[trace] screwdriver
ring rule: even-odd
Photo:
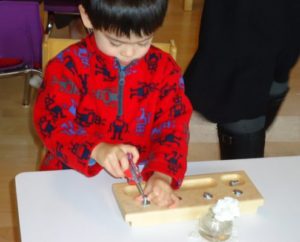
[[[136,165],[133,161],[133,155],[130,153],[128,153],[128,157],[130,174],[132,176],[127,176],[129,183],[132,182],[136,185],[139,192],[142,197],[143,201],[142,202],[143,206],[146,206],[150,204],[150,202],[144,192],[142,185],[141,186],[142,181],[142,177],[138,167]]]

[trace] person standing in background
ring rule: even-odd
[[[288,85],[289,73],[291,69],[298,60],[300,43],[300,0],[255,0],[251,1],[245,0],[233,0],[227,1],[215,0],[213,1],[205,1],[201,23],[201,28],[199,38],[199,46],[184,75],[186,82],[186,93],[193,104],[193,108],[210,121],[217,124],[218,135],[220,147],[221,159],[255,158],[264,156],[265,132],[273,121],[289,89]]]

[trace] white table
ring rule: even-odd
[[[111,190],[111,184],[117,181],[103,172],[92,178],[87,178],[71,169],[63,171],[39,172],[27,172],[16,175],[16,184],[19,220],[22,242],[124,242],[173,242],[198,241],[188,237],[189,233],[195,230],[198,221],[181,222],[143,228],[132,228],[124,222]],[[256,215],[241,216],[237,221],[238,238],[240,242],[300,242],[300,188],[300,156],[288,157],[220,161],[198,162],[189,163],[188,174],[198,174],[231,171],[244,170],[262,194],[265,200],[264,206],[259,209]]]

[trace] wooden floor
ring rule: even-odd
[[[0,242],[15,242],[19,241],[19,234],[14,182],[14,178],[16,174],[27,171],[35,171],[38,165],[38,141],[32,127],[31,116],[31,108],[25,108],[21,106],[21,102],[24,77],[17,77],[1,79],[0,100],[0,180]],[[300,133],[298,125],[300,121],[300,109],[298,108],[300,103],[300,61],[293,70],[291,77],[291,91],[281,111],[278,120],[274,123],[273,131],[269,132],[266,153],[267,156],[300,155]],[[193,12],[185,12],[182,10],[183,0],[171,0],[168,14],[164,25],[158,32],[154,41],[167,41],[170,39],[175,39],[178,49],[178,62],[184,71],[196,48],[199,28],[199,23],[203,4],[202,0],[194,0]],[[191,139],[189,156],[189,160],[209,160],[218,159],[218,146],[215,137],[215,131],[214,126],[200,119],[194,114],[191,129]]]

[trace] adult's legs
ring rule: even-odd
[[[265,122],[266,118],[264,116],[260,116],[260,117],[252,119],[240,120],[236,122],[221,124],[217,125],[220,150],[221,160],[230,159],[251,158],[264,157],[265,135]]]
[[[291,45],[286,46],[282,51],[278,53],[276,64],[274,70],[274,77],[275,81],[273,81],[270,88],[268,101],[266,106],[265,115],[251,119],[247,119],[229,123],[222,123],[217,125],[219,142],[220,146],[221,159],[228,159],[251,158],[262,157],[264,156],[265,136],[266,131],[274,121],[283,102],[289,90],[288,82],[290,70],[297,61],[299,56],[299,45]]]
[[[274,72],[274,77],[275,81],[272,84],[270,91],[269,102],[268,100],[266,115],[266,124],[265,126],[267,130],[274,120],[289,90],[288,82],[289,78],[289,74],[291,69],[295,64],[298,60],[300,51],[300,47],[299,42],[300,41],[299,34],[295,34],[295,36],[292,35],[291,40],[287,42],[285,47],[278,53],[276,60],[276,64]]]
[[[241,120],[234,122],[219,124],[217,125],[219,142],[220,148],[221,159],[230,159],[251,158],[264,157],[265,137],[265,132],[273,122],[284,99],[289,90],[287,81],[283,82],[276,82],[274,81],[271,86],[270,95],[265,116],[261,116],[256,118],[250,119]]]
[[[271,88],[269,100],[267,106],[266,117],[265,128],[266,130],[270,127],[274,120],[289,90],[288,83],[287,81],[285,82],[273,82]]]

